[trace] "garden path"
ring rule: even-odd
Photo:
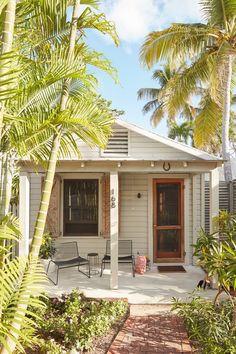
[[[192,351],[185,327],[184,326],[182,319],[175,314],[164,313],[152,315],[134,316],[131,311],[131,316],[126,321],[123,327],[120,331],[111,345],[107,354],[152,354],[156,353],[167,354],[174,354],[179,353],[190,354]]]

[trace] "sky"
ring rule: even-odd
[[[199,3],[199,0],[102,0],[100,9],[106,14],[107,18],[115,23],[120,40],[120,44],[117,48],[112,41],[106,36],[89,32],[87,39],[89,45],[98,51],[104,53],[107,58],[111,61],[118,71],[120,84],[115,84],[111,78],[102,72],[96,72],[99,82],[99,93],[105,98],[112,101],[112,107],[120,110],[124,110],[125,114],[121,117],[128,122],[134,123],[148,130],[152,130],[161,135],[167,135],[167,128],[165,122],[161,122],[156,128],[152,128],[150,122],[150,114],[143,115],[142,108],[146,101],[137,101],[137,90],[144,87],[155,87],[156,83],[151,78],[152,74],[152,70],[147,70],[140,64],[139,57],[140,48],[145,38],[150,31],[164,29],[174,22],[182,22],[186,23],[202,21]]]

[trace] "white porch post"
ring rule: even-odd
[[[30,179],[29,174],[25,172],[21,172],[20,175],[19,197],[19,216],[22,235],[22,238],[19,243],[18,250],[18,255],[21,256],[28,255],[29,251],[29,233],[30,201]]]
[[[219,172],[217,168],[210,172],[210,181],[209,185],[210,199],[210,211],[209,215],[210,229],[210,233],[214,232],[214,225],[213,218],[219,214]]]
[[[118,216],[119,218],[118,211],[119,200],[118,185],[118,173],[117,171],[114,171],[110,172],[110,234],[111,256],[111,265],[110,288],[113,289],[118,289],[118,230]]]
[[[198,179],[198,175],[193,175],[192,178],[192,241],[191,243],[195,244],[197,240],[198,236],[199,229],[198,228],[198,213],[199,205],[197,201],[198,196],[199,192]],[[196,260],[195,257],[191,256],[193,257],[193,264],[196,264]]]

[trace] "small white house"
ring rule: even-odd
[[[68,160],[62,160],[58,163],[47,220],[47,228],[59,241],[77,240],[81,256],[85,256],[91,252],[98,252],[100,257],[104,255],[106,239],[111,238],[112,263],[111,288],[117,288],[117,239],[129,239],[133,241],[133,251],[147,256],[155,263],[187,265],[193,264],[193,252],[192,245],[197,238],[200,227],[204,227],[205,216],[204,199],[205,173],[210,175],[210,220],[218,214],[219,206],[218,194],[219,181],[217,168],[222,165],[222,160],[204,152],[153,133],[121,120],[117,120],[106,150],[102,151],[98,148],[92,149],[79,141],[82,159],[72,158]],[[27,253],[39,206],[44,170],[35,166],[31,161],[20,161],[20,203],[19,210],[23,231],[25,237],[20,247],[20,253]]]

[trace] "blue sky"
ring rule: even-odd
[[[96,74],[99,79],[99,91],[103,97],[113,102],[113,107],[125,111],[125,115],[121,118],[129,122],[134,123],[147,129],[152,130],[162,135],[166,135],[167,131],[165,122],[160,123],[154,130],[150,124],[150,115],[142,115],[142,107],[146,101],[137,101],[137,90],[142,87],[155,87],[155,82],[151,79],[152,71],[149,71],[142,67],[139,61],[139,51],[145,37],[150,31],[164,29],[174,22],[197,22],[202,21],[199,4],[199,0],[102,0],[101,10],[107,15],[107,18],[115,22],[118,34],[120,38],[120,45],[118,48],[105,36],[89,32],[88,35],[88,43],[99,52],[103,52],[118,70],[120,85],[115,84],[113,80],[101,72]]]

